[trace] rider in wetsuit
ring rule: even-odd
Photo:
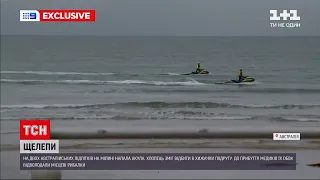
[[[241,82],[243,78],[243,76],[242,69],[240,69],[238,73],[239,82]]]
[[[200,66],[200,62],[198,62],[196,68],[196,73],[200,73],[202,70]]]

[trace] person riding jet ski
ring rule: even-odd
[[[198,62],[196,66],[196,71],[194,72],[199,73],[204,69],[201,69],[200,64],[200,62]]]
[[[210,73],[206,70],[201,68],[200,63],[199,61],[196,66],[196,71],[194,71],[190,73],[185,74],[183,75],[196,74],[208,74]]]
[[[241,82],[242,81],[244,77],[243,76],[242,70],[241,68],[238,72],[238,81]]]

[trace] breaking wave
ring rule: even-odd
[[[211,94],[214,92],[235,93],[241,92],[242,93],[267,93],[265,94],[274,93],[291,93],[295,94],[310,93],[316,94],[320,93],[320,89],[301,89],[279,88],[248,88],[244,89],[238,88],[236,89],[218,88],[198,89],[200,88],[194,89],[187,89],[182,88],[178,89],[170,89],[170,92],[175,93],[200,93],[202,94],[207,93]],[[134,88],[126,89],[112,88],[114,89],[110,89],[100,90],[99,89],[90,91],[80,90],[72,91],[72,93],[121,93],[119,92],[128,93],[168,93],[168,89],[161,89],[139,88],[140,89]]]
[[[60,72],[44,71],[1,71],[2,74],[30,74],[47,75],[90,75],[94,76],[101,75],[112,75],[116,73],[95,73],[91,72],[93,73],[85,72]]]
[[[23,80],[5,79],[1,79],[2,84],[3,83],[7,83],[26,84],[50,84],[48,83],[55,84],[81,84],[94,85],[113,84],[133,84],[152,85],[166,86],[179,85],[183,86],[202,85],[206,85],[206,84],[198,82],[194,80],[190,81],[174,81],[170,82],[162,81],[152,81],[134,80],[130,80],[110,81],[90,80]]]
[[[244,108],[267,109],[299,109],[316,108],[320,108],[320,104],[289,104],[277,105],[249,104],[247,105],[237,104],[221,103],[209,102],[128,102],[124,103],[102,104],[64,104],[42,105],[41,104],[35,105],[2,105],[0,109],[8,109],[17,108],[21,109],[25,108],[34,109],[50,109],[67,108],[76,109],[87,108],[91,108],[95,109],[108,107],[113,108],[121,107],[122,108],[129,107],[127,108],[136,107],[161,108]]]
[[[93,120],[113,120],[122,121],[155,120],[175,120],[198,121],[212,121],[221,120],[226,121],[230,120],[247,121],[276,121],[285,123],[286,122],[320,122],[320,116],[310,115],[297,115],[296,117],[292,116],[274,116],[270,117],[267,115],[263,116],[251,115],[243,116],[245,115],[227,114],[219,114],[199,112],[184,112],[178,111],[176,112],[156,112],[119,113],[103,113],[98,115],[93,112],[89,114],[65,115],[46,117],[48,119],[58,121],[68,121],[72,120],[72,121],[76,120],[80,121]],[[2,117],[0,121],[17,121],[20,119],[9,117]]]
[[[175,76],[182,75],[178,73],[169,73],[151,74],[124,74],[112,73],[108,73],[90,72],[63,72],[45,71],[1,71],[1,74],[27,74],[44,75],[48,75],[46,76],[55,75],[76,75],[91,76],[108,75],[142,75],[140,76],[147,75],[166,75]],[[209,73],[208,75],[210,75]]]
[[[277,117],[269,118],[269,120],[276,121],[284,122],[291,121],[306,122],[320,122],[320,116],[309,116],[311,117],[306,116],[302,116],[300,117]]]

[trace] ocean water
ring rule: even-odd
[[[1,148],[18,143],[19,119],[52,119],[52,131],[82,131],[90,129],[120,129],[124,130],[167,129],[191,129],[209,127],[221,129],[252,129],[263,128],[270,129],[278,127],[291,128],[316,128],[320,126],[320,38],[314,37],[102,37],[36,36],[1,36]],[[255,78],[257,82],[241,85],[223,85],[215,83],[237,78],[237,71],[242,68],[244,74]],[[117,141],[107,147],[120,146],[140,147],[157,146],[149,143]],[[197,62],[201,62],[201,66],[209,71],[210,75],[181,75],[195,70]],[[201,146],[200,142],[179,143],[178,147]],[[173,147],[173,142],[161,142],[159,147]],[[240,143],[238,141],[229,141],[225,147]],[[319,148],[319,144],[314,141],[313,148]],[[204,142],[202,145],[208,147],[208,142]],[[246,146],[251,143],[245,142]]]
[[[268,124],[272,126],[285,125],[313,126],[320,125],[320,38],[296,37],[163,37],[78,37],[32,36],[4,36],[2,40],[1,53],[1,121],[7,125],[20,119],[43,118],[72,124],[81,121],[87,121],[93,124],[97,121],[101,124],[113,121],[129,127],[137,121],[142,124],[164,125],[168,126],[178,120],[182,126],[202,123],[227,126],[233,123],[246,126],[264,124]],[[237,72],[241,67],[245,74],[255,78],[256,82],[246,85],[219,85],[214,83],[236,78]],[[194,71],[197,62],[201,62],[201,66],[209,71],[210,75],[178,75]],[[5,130],[12,131],[11,127],[6,127]]]

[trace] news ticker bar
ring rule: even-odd
[[[58,154],[20,154],[20,170],[296,170],[296,153],[60,153]]]

